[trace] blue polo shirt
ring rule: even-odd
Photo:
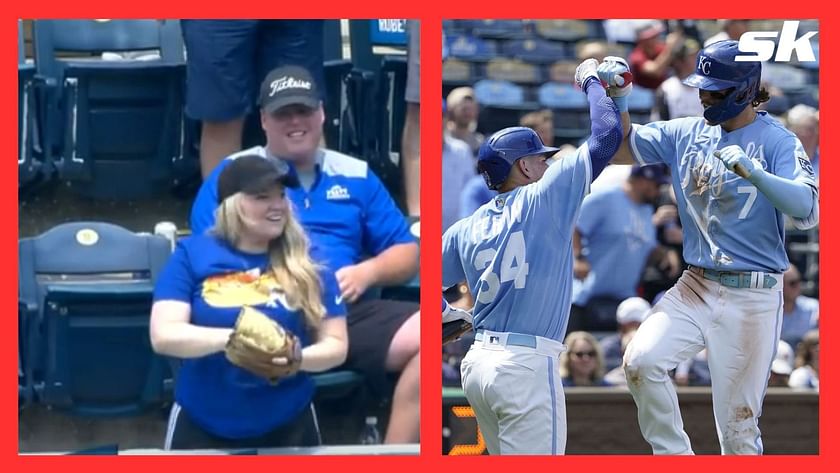
[[[191,304],[190,324],[206,327],[233,327],[243,305],[249,305],[264,313],[299,337],[304,348],[312,343],[301,311],[291,309],[275,279],[267,273],[269,255],[244,253],[211,235],[195,235],[179,242],[173,254],[160,275],[155,287],[154,300],[175,300]],[[222,351],[207,356],[183,360],[178,375],[174,398],[197,424],[205,430],[220,437],[235,439],[260,436],[290,422],[310,405],[314,392],[314,382],[307,373],[301,372],[272,386],[265,380],[229,362]],[[326,310],[326,317],[344,316],[346,312],[334,274],[330,270],[320,273],[322,288],[322,302]]]
[[[346,266],[358,263],[366,257],[377,255],[393,245],[415,242],[403,215],[380,180],[369,168],[367,162],[330,150],[318,149],[315,181],[309,190],[302,188],[290,188],[286,190],[296,216],[305,229],[314,246],[321,248],[317,258],[334,271]],[[204,181],[193,204],[191,215],[191,229],[193,234],[202,234],[214,225],[214,212],[217,206],[217,183],[219,174],[232,160],[245,155],[255,154],[265,157],[269,156],[267,148],[258,146],[232,155],[220,163]]]

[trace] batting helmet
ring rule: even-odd
[[[732,40],[727,40],[714,43],[706,47],[698,53],[695,72],[684,79],[683,83],[689,86],[711,91],[719,91],[734,88],[724,100],[704,111],[704,117],[712,124],[719,124],[736,116],[748,106],[756,97],[760,90],[761,63],[757,61],[735,62],[735,56],[739,54],[738,41]]]
[[[558,148],[545,146],[536,132],[528,127],[509,127],[496,132],[481,145],[478,155],[478,168],[489,188],[495,190],[505,181],[513,165],[518,159],[528,156],[557,152]]]

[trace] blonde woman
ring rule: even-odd
[[[604,357],[599,343],[593,335],[584,331],[576,331],[568,334],[565,340],[566,350],[560,356],[559,370],[563,387],[582,386],[610,386],[604,379]]]
[[[332,272],[322,270],[310,259],[308,240],[293,214],[285,195],[286,186],[296,185],[295,177],[272,161],[258,156],[246,156],[233,161],[220,175],[215,229],[205,235],[195,235],[180,242],[156,285],[150,325],[151,342],[155,352],[183,360],[178,376],[165,444],[166,449],[283,447],[319,445],[320,439],[312,399],[315,388],[309,373],[323,371],[339,365],[345,360],[347,351],[346,312]],[[250,306],[264,313],[297,336],[303,348],[298,371],[274,385],[229,362],[223,352],[242,306]],[[288,363],[283,357],[273,361],[280,365]]]

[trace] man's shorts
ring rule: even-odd
[[[187,77],[186,114],[193,119],[207,121],[228,121],[243,117],[257,108],[256,102],[260,83],[271,70],[281,65],[299,65],[305,67],[311,72],[321,91],[324,91],[323,51],[323,20],[181,20],[181,27],[187,52]]]
[[[363,375],[372,391],[377,395],[386,395],[389,387],[386,365],[387,354],[392,341],[399,328],[420,308],[417,303],[380,299],[369,299],[348,306],[348,314],[347,318],[349,343],[347,360],[340,369],[348,369],[356,371]]]
[[[407,78],[405,96],[405,101],[411,103],[420,104],[420,98],[420,20],[407,20],[408,43],[407,52],[408,53],[407,70]]]

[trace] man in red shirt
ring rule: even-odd
[[[683,44],[685,37],[681,32],[673,32],[666,35],[665,42],[661,40],[660,36],[664,29],[660,21],[656,21],[639,27],[636,34],[636,46],[629,56],[629,64],[634,77],[634,83],[638,86],[655,90],[669,75],[672,58],[676,56]]]

